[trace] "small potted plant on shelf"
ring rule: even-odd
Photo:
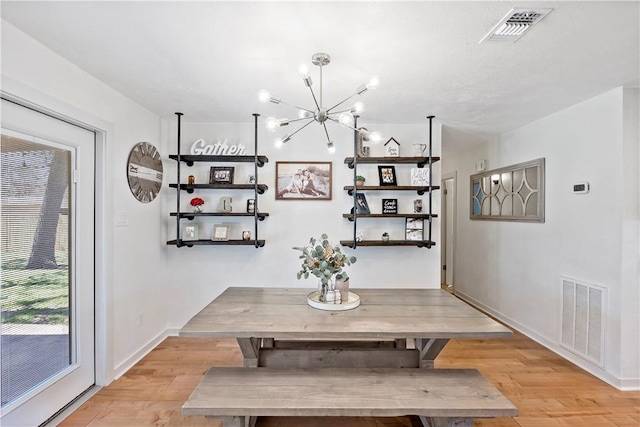
[[[191,199],[190,204],[193,208],[193,212],[196,213],[201,213],[202,211],[202,207],[205,203],[204,200],[198,197],[195,197]]]
[[[361,187],[364,186],[365,181],[366,181],[365,177],[361,176],[362,175],[357,175],[355,178],[355,182],[357,187]]]

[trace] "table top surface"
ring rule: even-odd
[[[246,338],[256,337],[282,339],[330,339],[335,340],[421,338],[495,338],[512,336],[511,330],[447,292],[439,289],[350,289],[361,297],[361,305],[355,309],[343,311],[325,311],[310,307],[307,303],[307,296],[313,289],[282,288],[230,287],[191,319],[180,331],[180,337],[223,337]]]

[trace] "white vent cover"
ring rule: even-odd
[[[562,277],[562,317],[561,346],[575,354],[604,369],[604,325],[607,290],[600,286],[584,283],[574,279]]]
[[[515,42],[527,31],[534,25],[547,15],[553,9],[532,9],[514,8],[499,22],[491,30],[479,43],[486,41]]]

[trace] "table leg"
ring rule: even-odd
[[[259,350],[262,338],[236,338],[243,355],[243,367],[258,367],[258,362]]]
[[[445,346],[448,343],[449,339],[444,339],[427,338],[423,339],[414,339],[415,348],[419,350],[420,354],[420,368],[433,368],[435,359],[439,354]]]

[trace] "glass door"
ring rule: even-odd
[[[1,425],[20,426],[39,426],[95,383],[94,320],[94,133],[2,99],[2,124],[0,150],[1,220],[1,289],[0,293],[2,382],[1,387]]]

